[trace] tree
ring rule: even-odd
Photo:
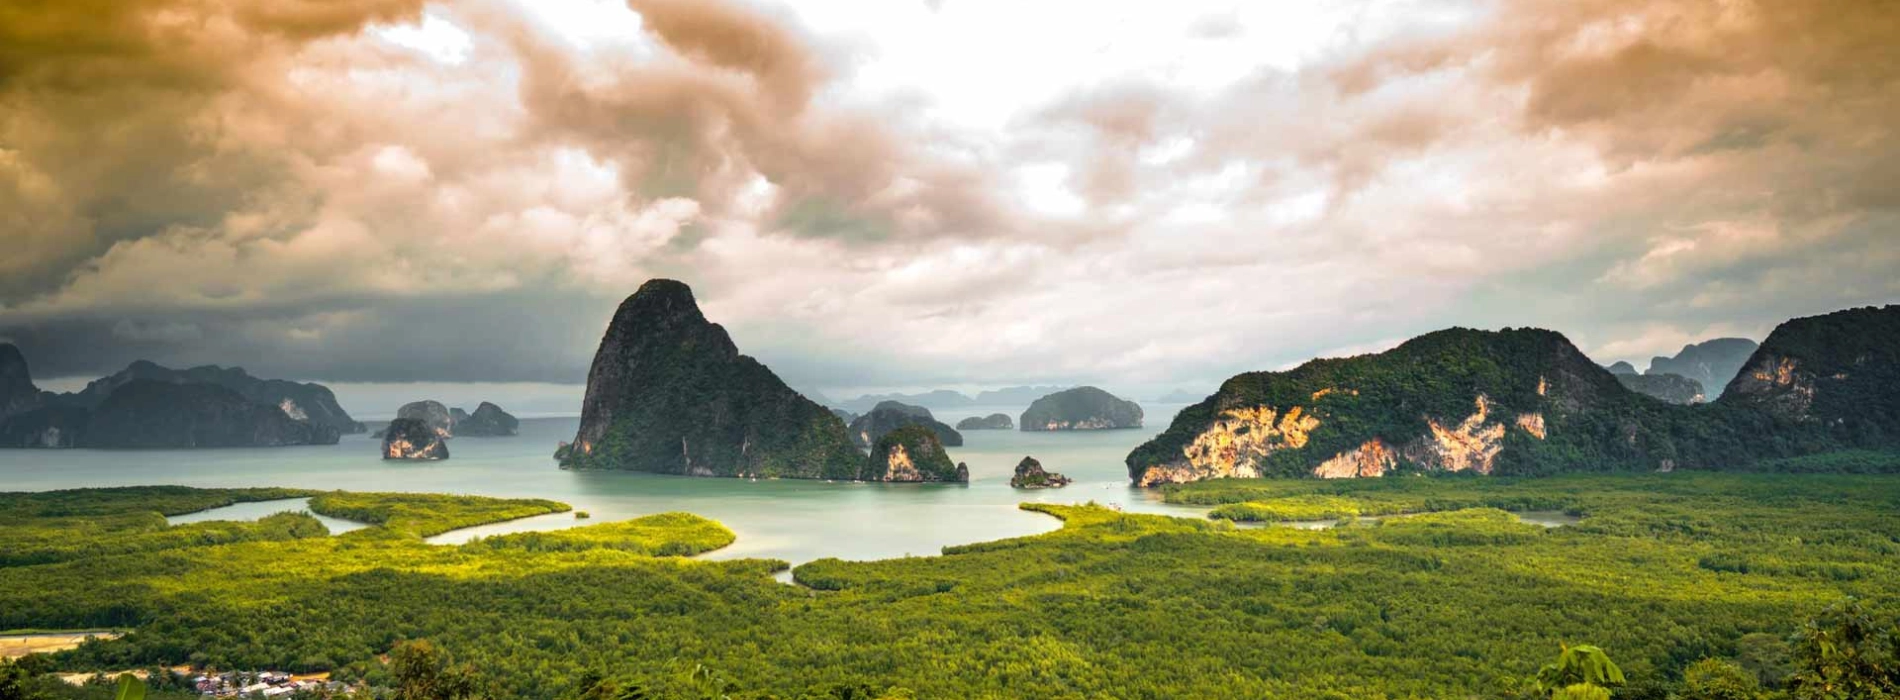
[[[27,687],[29,675],[28,671],[20,665],[8,659],[0,659],[0,700],[35,700],[41,696],[30,691]]]
[[[1754,675],[1735,664],[1716,659],[1702,659],[1684,671],[1684,688],[1680,697],[1684,700],[1754,700],[1760,697],[1760,686]]]
[[[1757,632],[1744,635],[1736,642],[1736,661],[1745,670],[1752,674],[1763,688],[1775,689],[1780,688],[1794,672],[1789,645],[1784,637],[1773,634]]]
[[[1542,667],[1535,678],[1539,693],[1550,693],[1552,700],[1607,700],[1610,696],[1607,686],[1622,685],[1626,681],[1623,672],[1600,648],[1592,645],[1571,645],[1564,644],[1556,660]]]
[[[1792,696],[1798,700],[1890,700],[1900,697],[1900,666],[1896,646],[1900,641],[1900,632],[1894,622],[1883,624],[1856,599],[1850,598],[1827,608],[1819,617],[1808,622],[1798,636],[1794,651],[1796,670],[1789,683]]]
[[[658,696],[636,681],[622,678],[603,678],[591,672],[581,678],[577,686],[582,689],[578,695],[574,696],[575,700],[657,700]]]
[[[452,655],[424,639],[398,643],[389,654],[389,664],[396,683],[396,700],[465,700],[481,697],[478,678],[472,667],[454,665]]]

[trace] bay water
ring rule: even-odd
[[[1180,405],[1147,405],[1147,428],[1077,432],[964,431],[965,445],[948,449],[952,459],[970,465],[970,484],[895,484],[684,477],[621,471],[571,471],[559,469],[551,455],[558,441],[573,439],[579,418],[525,418],[516,437],[451,439],[451,459],[438,462],[391,462],[380,459],[380,441],[365,435],[346,436],[335,446],[178,450],[0,450],[0,492],[134,485],[179,485],[201,487],[279,486],[328,490],[426,492],[554,499],[592,515],[579,521],[569,512],[457,530],[431,539],[447,545],[486,535],[599,523],[670,511],[686,511],[718,520],[737,533],[736,543],[705,558],[776,558],[796,564],[825,557],[859,560],[935,555],[945,546],[1035,534],[1060,527],[1053,517],[1017,509],[1020,502],[1079,503],[1093,501],[1130,511],[1201,517],[1207,508],[1164,505],[1155,491],[1130,487],[1123,461],[1129,451],[1165,427]],[[1076,481],[1066,488],[1024,492],[1007,485],[1015,465],[1023,456],[1034,456],[1049,470],[1064,473]],[[209,518],[253,519],[269,512],[304,509],[302,501],[239,505],[173,519],[178,522]],[[1016,415],[1021,406],[976,406],[936,413],[950,425],[965,417],[1000,412]],[[350,525],[330,520],[333,533]]]

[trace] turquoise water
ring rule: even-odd
[[[578,418],[524,419],[519,437],[454,439],[451,460],[423,463],[385,462],[378,457],[378,442],[364,435],[346,436],[338,445],[260,449],[103,451],[0,450],[0,491],[27,491],[106,486],[171,484],[204,487],[276,486],[365,491],[438,492],[555,499],[591,513],[593,519],[576,521],[570,513],[544,516],[446,533],[433,541],[452,544],[475,536],[605,522],[667,511],[687,511],[719,520],[738,534],[735,545],[706,556],[713,558],[768,557],[799,563],[825,557],[861,560],[937,554],[943,546],[1034,534],[1059,527],[1053,517],[1017,510],[1020,501],[1114,504],[1127,510],[1199,517],[1207,509],[1164,505],[1153,491],[1130,488],[1122,460],[1131,449],[1163,428],[1180,406],[1146,406],[1149,428],[1044,434],[1013,431],[966,431],[964,447],[948,449],[952,458],[970,465],[969,485],[832,483],[798,480],[758,481],[667,476],[629,472],[575,472],[558,469],[551,455],[557,441],[573,439]],[[1019,491],[1007,486],[1016,462],[1033,455],[1048,469],[1068,474],[1076,482],[1063,490]],[[255,518],[272,512],[303,509],[299,502],[243,505],[195,517]],[[952,424],[964,417],[995,412],[1018,414],[1022,407],[999,406],[939,412],[938,418]]]
[[[284,512],[301,512],[311,515],[324,524],[332,534],[339,534],[367,527],[365,524],[310,512],[307,498],[274,500],[238,503],[193,513],[167,517],[168,524],[174,525],[215,520],[254,521],[269,515]]]

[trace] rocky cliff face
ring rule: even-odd
[[[863,448],[869,449],[885,434],[900,427],[911,425],[920,425],[933,431],[945,446],[962,446],[963,438],[957,430],[935,419],[930,410],[921,406],[907,405],[892,400],[879,403],[869,412],[851,421],[848,431],[854,443]]]
[[[922,425],[912,424],[901,426],[882,435],[875,444],[860,479],[868,481],[903,482],[968,482],[967,466],[955,464],[950,460],[936,433]]]
[[[433,400],[424,400],[409,403],[399,407],[396,418],[418,420],[444,440],[455,436],[456,424],[454,413],[443,404]]]
[[[994,413],[984,417],[978,417],[974,416],[963,419],[954,427],[959,430],[1012,430],[1016,427],[1008,415],[1000,413]]]
[[[1654,357],[1644,374],[1649,376],[1676,375],[1694,380],[1704,387],[1720,392],[1734,379],[1758,346],[1754,341],[1741,338],[1718,338],[1701,343],[1687,345],[1674,357]]]
[[[92,412],[77,440],[77,446],[100,448],[171,448],[280,446],[337,443],[339,433],[333,428],[291,418],[278,407],[255,403],[228,389],[212,384],[171,382],[140,379],[119,386]]]
[[[1784,444],[1797,435],[1805,442],[1883,449],[1900,445],[1900,305],[1852,309],[1821,316],[1796,319],[1777,327],[1746,362],[1744,368],[1728,385],[1718,404],[1763,413],[1769,421],[1751,432],[1776,432]]]
[[[561,452],[564,467],[622,469],[693,475],[853,479],[863,466],[863,455],[853,447],[842,422],[826,409],[800,395],[754,359],[740,354],[724,329],[703,317],[687,285],[671,280],[651,280],[621,304],[605,334],[590,369],[580,428],[573,443]]]
[[[90,412],[82,408],[49,404],[0,419],[0,448],[41,448],[52,449],[77,447],[79,437],[83,432],[90,417]]]
[[[396,418],[384,431],[381,452],[384,460],[442,460],[450,458],[447,442],[434,427],[424,420],[416,418]]]
[[[474,412],[456,420],[454,430],[456,435],[468,437],[484,437],[513,436],[518,434],[519,420],[494,403],[482,402]]]
[[[1454,329],[1419,337],[1387,353],[1340,359],[1317,360],[1290,371],[1241,374],[1227,381],[1215,395],[1182,411],[1166,432],[1129,454],[1130,479],[1143,486],[1224,477],[1299,476],[1334,478],[1379,476],[1395,473],[1529,473],[1572,467],[1548,456],[1577,454],[1563,447],[1579,444],[1617,443],[1607,450],[1590,449],[1591,459],[1602,457],[1656,466],[1665,450],[1646,416],[1652,409],[1622,388],[1607,370],[1592,363],[1558,334],[1533,330],[1491,332]],[[1586,421],[1575,417],[1601,411],[1607,414]],[[1589,460],[1572,455],[1578,467]]]
[[[1654,374],[1650,375],[1618,374],[1617,379],[1624,386],[1632,391],[1674,404],[1694,404],[1706,402],[1703,385],[1696,380],[1673,374]]]
[[[1026,455],[1015,468],[1010,484],[1013,488],[1026,489],[1060,488],[1070,484],[1071,480],[1063,474],[1045,471],[1039,461]]]
[[[1416,473],[1534,474],[1564,471],[1707,469],[1741,469],[1761,459],[1795,456],[1849,447],[1900,448],[1900,306],[1851,310],[1784,323],[1759,347],[1720,399],[1705,405],[1677,405],[1650,400],[1624,387],[1628,380],[1590,362],[1559,334],[1533,329],[1488,332],[1455,328],[1421,336],[1383,354],[1313,361],[1291,371],[1249,373],[1230,378],[1215,395],[1180,412],[1168,430],[1128,455],[1131,480],[1147,485],[1222,477],[1297,476],[1340,478]]]
[[[1021,415],[1019,426],[1022,431],[1046,431],[1138,428],[1142,426],[1143,412],[1134,402],[1121,399],[1098,388],[1085,386],[1054,393],[1038,399]]]
[[[271,446],[337,443],[339,431],[331,426],[307,420],[278,405],[260,403],[219,384],[168,375],[171,371],[148,363],[137,363],[118,375],[91,383],[85,392],[60,396],[40,391],[33,385],[23,357],[13,345],[0,345],[0,448],[165,448]],[[158,379],[136,378],[137,373],[157,373]]]
[[[333,429],[342,434],[364,433],[364,426],[352,418],[338,403],[332,391],[324,385],[254,377],[241,368],[207,365],[178,371],[146,361],[137,361],[118,373],[91,382],[80,392],[60,396],[60,402],[90,409],[99,406],[119,387],[138,379],[175,383],[203,383],[224,387],[255,403],[277,407],[293,419],[306,421]]]

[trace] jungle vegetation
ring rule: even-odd
[[[1200,505],[1254,504],[1265,511],[1339,506],[1361,513],[1422,513],[1320,530],[1239,526],[1223,520],[1126,514],[1102,506],[1024,504],[1065,522],[1054,533],[946,548],[942,556],[858,562],[823,559],[794,568],[795,586],[773,580],[785,561],[701,561],[683,557],[732,541],[732,532],[706,519],[677,513],[437,547],[422,538],[456,524],[567,509],[553,502],[389,494],[318,494],[311,506],[382,523],[333,537],[318,523],[220,524],[269,530],[259,537],[174,537],[149,522],[160,513],[266,496],[261,492],[157,488],[0,495],[8,543],[68,541],[57,557],[13,558],[0,567],[0,629],[118,628],[129,632],[34,662],[69,671],[113,671],[162,665],[333,672],[337,678],[396,689],[389,653],[407,640],[425,639],[478,676],[482,697],[989,698],[1550,698],[1576,684],[1539,686],[1540,671],[1565,649],[1589,645],[1613,661],[1625,680],[1601,687],[1615,698],[1868,698],[1895,688],[1895,612],[1900,602],[1900,478],[1878,475],[1678,474],[1576,475],[1540,479],[1418,478],[1205,482],[1169,488],[1169,500]],[[1516,521],[1510,510],[1565,510],[1583,517],[1576,525],[1549,529]]]

